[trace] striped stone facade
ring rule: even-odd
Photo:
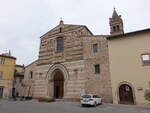
[[[112,98],[110,80],[109,68],[108,55],[108,47],[107,43],[106,36],[94,36],[86,26],[80,25],[73,25],[63,24],[63,21],[61,21],[60,24],[53,29],[42,36],[41,39],[39,54],[39,58],[36,62],[34,73],[32,78],[31,80],[29,74],[30,66],[32,70],[33,69],[32,65],[31,65],[27,67],[28,72],[26,72],[25,76],[27,76],[25,81],[31,81],[29,86],[31,86],[29,91],[29,87],[26,92],[30,92],[30,95],[36,98],[41,97],[47,97],[54,98],[54,90],[55,92],[54,82],[55,70],[60,70],[62,73],[64,78],[63,81],[63,99],[70,100],[76,100],[80,99],[80,94],[81,90],[85,90],[85,92],[90,93],[94,93],[100,96],[102,96],[105,102],[112,102]],[[57,40],[58,38],[62,38],[64,42],[63,51],[57,51],[56,46]],[[96,75],[94,65],[99,63],[100,67],[100,73],[97,74]],[[98,44],[98,51],[94,54],[93,51],[92,45],[94,44]]]

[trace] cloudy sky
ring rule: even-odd
[[[17,63],[26,65],[30,63],[38,58],[40,36],[54,27],[58,24],[61,17],[64,19],[64,23],[71,24],[80,24],[85,25],[95,34],[109,34],[109,18],[112,14],[114,6],[119,14],[121,14],[124,21],[125,32],[128,32],[148,28],[150,28],[150,0],[0,0],[0,53],[6,52],[11,50],[13,56],[17,57]]]

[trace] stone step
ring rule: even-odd
[[[56,102],[64,102],[66,100],[62,99],[55,99]]]

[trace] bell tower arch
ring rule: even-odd
[[[123,19],[122,21],[121,15],[118,15],[115,9],[115,7],[111,18],[109,18],[110,32],[111,35],[117,35],[124,34]]]

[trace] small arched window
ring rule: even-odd
[[[30,71],[30,77],[32,80],[33,76],[33,71]]]
[[[115,32],[116,31],[116,27],[114,25],[113,27],[113,31]]]
[[[118,24],[117,27],[117,31],[120,31],[120,28]]]
[[[62,28],[60,26],[60,34],[62,32]]]

